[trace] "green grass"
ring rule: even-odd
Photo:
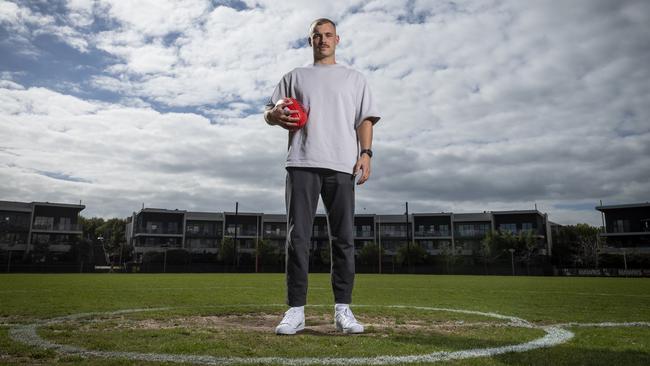
[[[332,296],[328,275],[319,274],[311,275],[308,303],[329,305],[306,308],[314,329],[295,337],[280,337],[273,335],[273,325],[282,317],[284,296],[284,276],[280,274],[56,274],[0,274],[0,364],[87,365],[143,365],[143,361],[87,359],[29,347],[11,340],[8,334],[10,326],[78,313],[107,312],[124,309],[167,307],[171,309],[115,315],[96,315],[40,327],[38,333],[49,340],[96,350],[108,350],[225,356],[339,357],[420,354],[521,343],[543,336],[543,331],[536,329],[489,326],[504,320],[457,313],[380,307],[353,307],[358,318],[392,326],[370,326],[365,335],[348,337],[324,331],[330,325]],[[501,277],[378,275],[357,275],[353,303],[369,305],[400,305],[463,309],[517,316],[539,325],[573,322],[611,322],[650,321],[650,280],[628,278]],[[465,365],[545,364],[650,365],[650,327],[568,328],[577,335],[570,341],[555,347],[519,353],[441,363]],[[197,322],[243,314],[253,319],[267,319],[254,330]],[[470,324],[460,327],[452,326],[462,321]]]

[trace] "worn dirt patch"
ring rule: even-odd
[[[148,330],[181,329],[208,330],[213,332],[230,331],[239,331],[268,333],[273,331],[282,318],[282,314],[255,313],[257,314],[245,314],[210,316],[191,316],[175,317],[167,319],[132,319],[120,316],[109,319],[89,319],[66,322],[67,326],[73,325],[78,331],[117,330]],[[366,335],[375,335],[379,336],[391,333],[432,332],[447,333],[454,333],[469,327],[498,327],[509,326],[509,323],[492,321],[482,322],[468,322],[460,320],[448,321],[428,321],[416,319],[407,320],[378,316],[365,316],[357,318],[366,328]],[[333,315],[325,315],[307,316],[304,334],[336,335],[340,333],[335,330]]]

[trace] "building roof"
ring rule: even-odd
[[[246,212],[240,211],[236,213],[234,212],[224,212],[224,215],[229,216],[236,216],[234,215],[241,216],[261,216],[264,214],[262,213],[250,212]]]
[[[264,214],[263,216],[263,220],[266,222],[286,222],[286,215],[284,214]]]
[[[492,214],[497,215],[516,214],[536,214],[543,215],[540,211],[536,210],[509,210],[507,211],[492,211]]]
[[[383,223],[406,223],[406,219],[405,215],[397,215],[384,214],[380,215],[377,215],[379,221]],[[410,214],[409,217],[409,222],[412,222],[412,218]]]
[[[31,203],[35,206],[45,206],[54,207],[71,208],[75,208],[81,210],[85,209],[85,205],[79,204],[69,204],[61,203],[41,202],[33,202]]]
[[[650,207],[650,202],[646,202],[644,203],[620,204],[618,205],[606,205],[596,206],[595,209],[601,211],[613,209],[635,208]]]
[[[223,220],[223,213],[217,212],[186,212],[186,220],[209,220],[213,221],[216,220]]]
[[[151,208],[144,208],[139,212],[163,213],[170,213],[183,214],[187,212],[188,211],[175,209],[173,210],[169,209]]]
[[[11,201],[0,201],[0,210],[23,212],[31,213],[33,209],[33,207],[32,203],[19,202]]]
[[[453,222],[491,222],[491,215],[488,211],[483,213],[469,213],[453,214]]]

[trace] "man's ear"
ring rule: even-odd
[[[336,35],[336,44],[338,45],[340,41],[340,39],[339,35]]]

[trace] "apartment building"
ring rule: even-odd
[[[605,253],[650,253],[650,203],[640,203],[600,206],[595,209],[601,212],[603,216],[604,232],[600,233],[601,237],[606,239],[602,251]]]
[[[539,243],[539,254],[551,255],[550,226],[547,215],[535,210],[516,211],[500,211],[476,213],[416,213],[407,215],[387,215],[365,214],[355,215],[354,228],[356,253],[368,243],[381,246],[387,261],[396,254],[399,248],[408,242],[419,245],[431,255],[438,255],[445,251],[458,255],[469,256],[477,253],[482,239],[491,231],[507,231],[513,234],[531,230]],[[184,248],[193,253],[218,253],[222,240],[227,237],[236,238],[238,254],[254,255],[257,240],[267,239],[278,251],[283,251],[287,235],[286,215],[243,212],[232,212],[216,213],[144,208],[127,219],[127,241],[132,244],[137,255],[148,251],[161,251],[167,248]],[[317,214],[314,220],[310,251],[318,253],[329,248],[329,231],[326,214]]]
[[[0,250],[23,256],[42,257],[33,259],[37,261],[45,261],[45,255],[55,259],[65,253],[69,252],[77,242],[81,239],[83,232],[78,220],[79,214],[85,207],[84,205],[43,202],[26,202],[0,201]]]

